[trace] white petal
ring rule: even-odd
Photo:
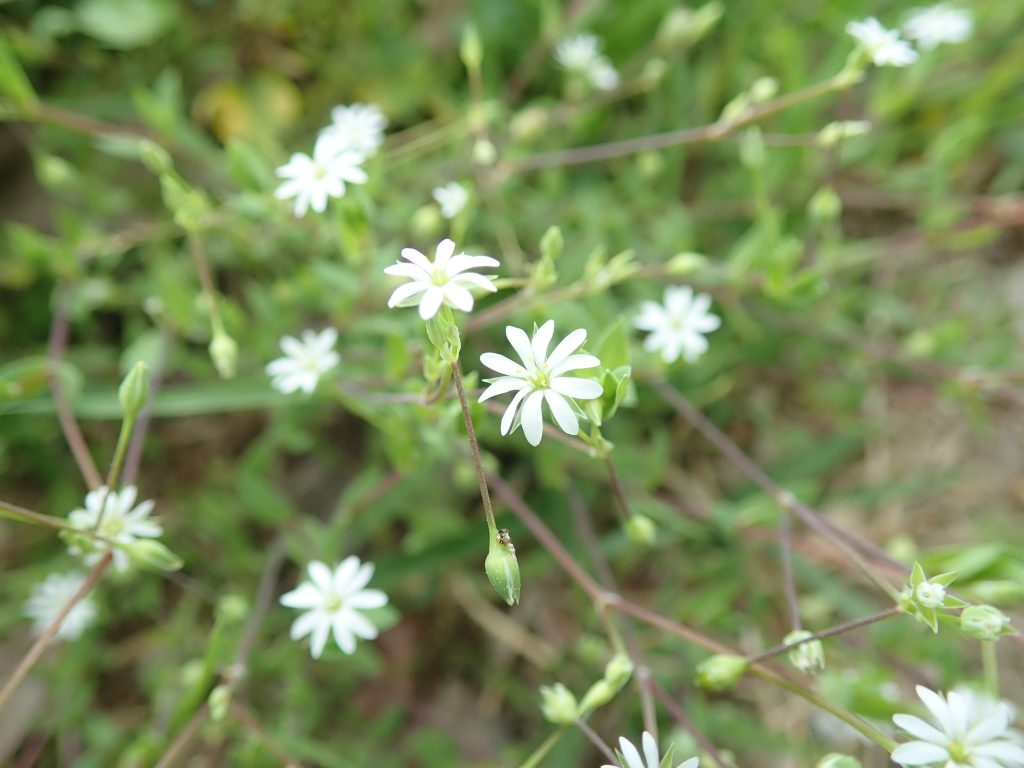
[[[892,753],[892,759],[896,762],[909,766],[920,766],[927,765],[950,758],[947,750],[936,745],[919,741],[899,745]]]
[[[571,377],[557,377],[552,379],[551,384],[551,389],[561,394],[578,399],[594,399],[600,397],[603,392],[602,386],[597,382],[591,379],[587,379]]]
[[[552,338],[554,330],[554,324],[551,319],[542,325],[533,336],[531,346],[533,358],[537,365],[542,365],[546,359],[548,347]]]
[[[439,243],[436,249],[435,266],[443,270],[454,253],[455,243],[450,239],[446,238]]]
[[[298,640],[312,633],[316,627],[321,622],[322,616],[317,612],[311,611],[302,614],[295,619],[290,628],[289,635],[292,640]]]
[[[978,744],[992,741],[1005,733],[1010,723],[1011,718],[1008,708],[999,704],[994,710],[982,719],[969,730],[966,740],[970,743]]]
[[[474,301],[472,294],[466,288],[453,282],[449,282],[443,288],[445,300],[451,306],[463,312],[468,312],[472,310]]]
[[[544,395],[555,421],[562,430],[570,435],[577,435],[579,431],[579,424],[575,413],[572,408],[563,396],[550,390],[545,390]]]
[[[518,407],[529,391],[526,387],[515,395],[506,409],[501,420],[500,431],[501,435],[507,435],[513,423]]]
[[[348,555],[334,570],[329,590],[333,594],[340,596],[350,591],[350,586],[360,567],[360,562],[358,557],[354,555]]]
[[[357,593],[346,598],[346,606],[355,609],[374,609],[384,607],[388,602],[388,597],[383,591],[372,589],[364,589]]]
[[[326,620],[321,620],[314,628],[311,640],[311,655],[317,659],[321,656],[331,631],[331,622]]]
[[[330,568],[322,562],[318,561],[311,561],[306,568],[312,583],[323,592],[330,592],[333,587],[333,574]]]
[[[642,746],[646,763],[649,768],[658,768],[660,763],[659,752],[657,745],[652,735],[645,730],[642,735]]]
[[[335,622],[333,630],[335,641],[338,646],[345,654],[349,655],[353,654],[356,648],[356,641],[353,634],[345,623],[341,622]]]
[[[515,362],[509,358],[497,353],[484,353],[480,356],[480,360],[483,365],[500,374],[509,376],[522,377],[526,372],[522,365]]]
[[[642,330],[653,331],[663,327],[668,321],[664,308],[660,305],[651,301],[644,301],[641,305],[641,311],[638,317],[634,321],[634,326]]]
[[[955,725],[948,705],[946,699],[935,692],[922,686],[918,685],[915,689],[919,697],[935,718],[948,737],[956,737]]]
[[[497,288],[493,282],[494,278],[490,276],[485,276],[470,272],[466,272],[454,276],[449,282],[461,285],[468,284],[468,287],[474,287],[489,292],[496,292]]]
[[[541,404],[543,400],[543,391],[534,391],[527,397],[523,405],[521,422],[524,434],[527,440],[531,445],[536,446],[540,444],[543,433],[543,425]]]
[[[529,337],[524,330],[513,326],[506,326],[506,337],[522,361],[525,366],[529,366],[533,359],[532,350]]]
[[[601,366],[601,361],[595,356],[587,354],[576,354],[570,355],[557,365],[553,365],[551,372],[551,376],[558,376],[569,371],[593,368]]]
[[[388,306],[393,307],[398,306],[430,288],[430,283],[418,282],[403,284],[396,288],[388,300]]]
[[[1024,765],[1024,749],[1020,746],[1007,741],[997,741],[974,748],[974,754],[986,757],[994,758],[1009,764],[1013,764]]]
[[[893,716],[893,722],[899,727],[915,738],[936,744],[943,744],[947,742],[947,737],[939,730],[917,717],[905,714],[898,714]]]
[[[422,269],[429,274],[433,272],[434,266],[432,262],[423,254],[417,250],[412,248],[403,248],[401,251],[401,256]]]
[[[438,286],[431,286],[424,294],[420,302],[419,311],[419,315],[423,320],[427,320],[435,316],[440,308],[445,295],[443,289]]]
[[[586,341],[587,333],[585,329],[577,329],[571,333],[558,344],[547,359],[547,363],[554,369],[580,347]]]
[[[344,620],[348,630],[357,636],[366,639],[375,639],[378,635],[378,630],[373,624],[358,612],[349,610],[344,612]]]
[[[371,562],[367,562],[362,564],[353,576],[348,582],[345,590],[339,593],[346,596],[357,594],[365,588],[372,578],[375,571],[375,565]]]
[[[518,391],[530,386],[527,381],[514,377],[503,377],[494,382],[483,391],[479,398],[479,402],[482,402],[493,397],[513,391]]]
[[[451,277],[467,270],[473,269],[496,268],[500,266],[500,262],[490,256],[460,254],[453,257],[449,260],[445,269],[445,273]]]
[[[283,605],[290,608],[305,609],[317,608],[323,603],[323,593],[312,584],[308,582],[304,582],[295,589],[281,596],[279,602]]]
[[[955,731],[959,736],[966,734],[969,722],[969,713],[966,699],[959,693],[954,691],[947,694],[947,700],[953,720]]]
[[[645,768],[639,753],[634,745],[623,737],[620,737],[619,744],[621,754],[626,763],[625,768]]]
[[[693,757],[676,767],[679,768],[698,768],[699,764],[699,758]]]
[[[392,276],[405,278],[418,281],[424,281],[429,283],[431,280],[431,274],[424,270],[416,264],[406,262],[390,265],[383,270],[385,274]]]

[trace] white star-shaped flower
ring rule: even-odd
[[[892,754],[892,760],[904,766],[941,766],[945,768],[1011,768],[1024,766],[1024,748],[1007,738],[1011,719],[1011,709],[1004,704],[988,705],[982,708],[977,707],[977,702],[955,691],[943,696],[922,686],[917,686],[916,690],[919,697],[931,713],[938,727],[912,715],[898,714],[893,716],[894,723],[917,740],[898,745]]]
[[[600,90],[613,90],[619,83],[618,73],[607,57],[602,54],[602,42],[597,36],[583,33],[564,38],[556,45],[555,59],[565,70],[586,80]]]
[[[917,43],[922,50],[931,50],[942,44],[954,44],[966,41],[973,33],[973,19],[969,11],[943,3],[931,7],[914,9],[909,15],[903,26],[903,31],[906,36]]]
[[[643,731],[642,738],[643,758],[635,746],[628,740],[623,737],[619,738],[619,753],[622,760],[621,768],[660,768],[661,760],[658,747],[653,736],[649,732]],[[699,758],[695,757],[687,760],[680,764],[675,768],[699,768]],[[606,765],[601,768],[619,768],[619,767]]]
[[[108,493],[105,485],[89,492],[85,497],[85,506],[72,511],[69,516],[69,523],[78,530],[94,531],[101,536],[124,545],[130,545],[140,538],[157,538],[164,533],[159,522],[148,518],[156,503],[151,500],[145,500],[136,505],[138,491],[134,485],[124,486],[120,491],[112,490]],[[112,551],[114,569],[119,572],[127,571],[131,561],[127,552],[121,547],[112,547],[103,541],[95,540],[86,552],[74,545],[68,548],[72,555],[82,555],[85,563],[92,566],[98,563],[108,551]],[[95,525],[101,517],[101,506],[105,507],[98,530]]]
[[[331,113],[332,123],[322,131],[322,135],[330,137],[340,151],[350,150],[367,157],[373,156],[384,141],[384,133],[388,122],[380,108],[372,104],[354,103],[347,106],[342,105],[333,108]]]
[[[668,287],[665,291],[663,304],[651,301],[642,302],[640,314],[634,322],[635,327],[650,333],[644,341],[644,348],[651,352],[659,352],[666,363],[674,363],[681,355],[688,362],[693,363],[709,348],[705,335],[720,327],[721,319],[709,311],[712,297],[703,293],[695,294],[691,287],[678,287]]]
[[[280,341],[280,346],[285,356],[274,360],[266,366],[266,373],[272,377],[271,386],[284,394],[289,394],[299,391],[310,394],[314,391],[321,377],[340,363],[340,356],[334,349],[338,336],[337,330],[329,327],[318,333],[312,330],[303,331],[301,340],[291,336],[284,336]]]
[[[33,632],[38,638],[50,626],[57,615],[85,583],[86,578],[84,574],[74,572],[65,574],[52,574],[34,587],[30,596],[24,606],[25,615],[33,621]],[[73,640],[78,638],[94,620],[96,615],[96,606],[90,595],[86,595],[74,605],[63,621],[55,637],[59,639]]]
[[[341,198],[345,193],[345,183],[362,184],[369,178],[361,166],[365,160],[364,154],[350,149],[340,149],[334,136],[323,134],[316,141],[312,157],[302,153],[294,153],[288,163],[279,167],[276,171],[277,176],[286,179],[277,188],[274,195],[279,199],[294,199],[294,212],[297,217],[303,217],[310,208],[319,213],[325,212],[328,198]]]
[[[887,30],[874,16],[860,21],[848,22],[846,30],[870,56],[875,66],[894,66],[901,67],[910,65],[918,59],[918,54],[908,42],[902,39],[898,30]]]
[[[598,367],[601,361],[591,354],[574,354],[585,342],[588,333],[583,329],[575,330],[559,343],[549,355],[548,350],[554,331],[554,324],[551,319],[540,327],[531,339],[523,329],[506,326],[506,335],[523,364],[497,353],[484,353],[480,358],[482,364],[502,375],[486,381],[490,384],[479,397],[480,402],[501,394],[516,392],[501,420],[501,435],[515,430],[517,412],[522,404],[520,422],[527,441],[534,446],[540,445],[543,433],[542,403],[546,402],[557,425],[567,434],[576,435],[579,431],[578,416],[584,415],[575,400],[587,400],[599,398],[603,391],[601,384],[594,380],[564,375],[571,371]]]
[[[339,648],[346,654],[354,654],[357,638],[371,640],[377,637],[378,629],[360,612],[385,606],[389,600],[383,591],[366,588],[376,567],[371,563],[362,563],[355,555],[346,558],[333,570],[321,561],[311,561],[307,568],[309,579],[281,597],[279,602],[284,606],[305,611],[292,623],[289,636],[295,641],[311,634],[311,654],[314,659],[321,656],[328,638],[332,633]]]
[[[388,301],[388,307],[419,305],[419,313],[422,319],[427,320],[435,316],[443,304],[465,312],[471,311],[475,300],[469,288],[474,287],[491,292],[498,290],[493,284],[494,277],[481,275],[468,270],[484,268],[497,268],[501,264],[492,257],[481,255],[454,254],[455,244],[451,239],[445,239],[438,244],[434,262],[430,261],[424,254],[412,248],[402,248],[401,255],[407,263],[399,262],[386,268],[384,272],[389,275],[405,278],[410,281],[395,289]]]
[[[440,207],[442,216],[450,220],[454,218],[463,210],[469,199],[469,192],[462,184],[452,181],[445,185],[434,188],[432,194],[434,199]]]

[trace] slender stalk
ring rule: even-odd
[[[493,512],[486,476],[484,471],[479,447],[463,384],[461,365],[459,361],[455,360],[452,365],[452,373],[461,407],[478,481],[482,501],[489,531],[491,538],[497,536],[497,528]]]
[[[54,299],[54,314],[48,342],[48,379],[59,423],[66,442],[84,479],[90,489],[98,488],[102,482],[100,473],[92,457],[72,410],[58,371],[67,344],[70,323],[68,314],[69,286],[63,283],[57,290]]]
[[[692,734],[695,740],[702,750],[708,754],[715,762],[719,768],[727,768],[728,765],[715,746],[692,722],[681,705],[672,698],[668,693],[657,681],[652,679],[651,686],[655,695],[683,729]]]
[[[623,517],[627,521],[632,518],[632,512],[624,486],[618,474],[611,456],[607,456],[603,459],[609,474],[609,479]]]
[[[124,546],[114,540],[91,531],[76,528],[68,523],[63,519],[46,515],[0,500],[0,509],[8,513],[3,516],[23,522],[42,526],[58,530],[67,530],[102,542],[112,547]]]
[[[631,139],[536,154],[519,160],[510,167],[512,172],[526,172],[549,167],[561,167],[596,162],[648,151],[684,145],[715,141],[726,137],[738,129],[803,102],[844,89],[851,84],[845,77],[835,76],[825,81],[761,104],[730,120],[720,120],[705,126],[683,129]]]
[[[616,763],[616,758],[612,750],[596,732],[588,726],[584,720],[577,718],[574,724],[600,752],[612,763]]]
[[[203,292],[206,297],[209,307],[212,330],[215,334],[224,330],[217,299],[215,286],[210,268],[200,239],[196,233],[188,232],[187,241],[190,253],[193,259]]]
[[[14,672],[0,692],[0,711],[7,704],[15,691],[41,657],[71,611],[93,588],[112,561],[112,553],[107,553],[92,570],[82,585],[60,610],[44,631],[36,640],[27,653],[21,660]]]
[[[105,515],[107,503],[110,493],[116,488],[120,478],[126,454],[131,441],[131,436],[134,428],[135,416],[126,417],[122,421],[114,456],[109,469],[105,488],[94,528],[94,533],[99,531]]]
[[[239,721],[265,745],[286,768],[299,768],[300,762],[289,755],[276,739],[265,729],[248,708],[234,699],[229,702],[230,711]]]
[[[519,768],[537,768],[548,755],[560,739],[565,732],[565,728],[561,727],[552,733],[524,762],[520,764]]]
[[[842,551],[864,574],[873,583],[888,595],[896,603],[899,599],[899,591],[885,579],[874,572],[866,560],[850,543],[854,542],[863,550],[870,551],[873,557],[888,563],[894,562],[875,545],[838,528],[825,520],[816,512],[798,501],[794,496],[777,484],[746,455],[738,446],[672,386],[663,380],[654,380],[653,385],[665,401],[684,417],[728,458],[745,475],[773,497],[784,510],[793,512],[807,525]]]
[[[791,629],[796,630],[802,629],[795,580],[793,570],[793,557],[791,535],[792,516],[788,509],[784,509],[780,521],[779,538],[785,594],[790,620]]]
[[[1000,700],[999,685],[998,658],[996,641],[982,641],[981,644],[983,671],[985,686],[987,692],[994,700]]]
[[[782,654],[805,643],[839,635],[900,615],[902,611],[899,607],[894,606],[875,614],[848,622],[810,635],[800,640],[787,644],[780,644],[748,658],[751,663],[758,663]]]
[[[169,748],[153,768],[171,768],[183,753],[209,715],[209,705],[205,702],[196,712],[188,723],[179,733]]]

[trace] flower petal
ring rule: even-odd
[[[550,390],[545,390],[544,395],[555,421],[564,432],[570,435],[577,435],[579,431],[579,425],[577,417],[572,408],[563,396]]]
[[[923,686],[918,685],[915,689],[919,697],[935,718],[947,736],[955,739],[956,735],[955,724],[946,699],[937,693]]]
[[[488,386],[481,394],[479,398],[479,402],[483,402],[487,399],[513,391],[518,391],[529,387],[529,383],[517,377],[502,377]]]
[[[660,762],[659,751],[653,736],[645,730],[642,735],[642,746],[647,767],[650,768],[658,768]]]
[[[503,436],[508,434],[514,420],[518,407],[529,391],[529,389],[524,388],[515,395],[506,409],[503,415],[500,426],[500,432]]]
[[[350,596],[346,600],[346,606],[353,609],[376,609],[387,605],[389,600],[386,594],[382,591],[374,589],[364,589]]]
[[[555,348],[547,359],[546,362],[553,368],[557,367],[583,344],[587,337],[587,331],[584,329],[577,329],[564,338]]]
[[[552,320],[548,320],[537,330],[532,339],[531,345],[534,362],[538,365],[542,365],[546,361],[547,351],[554,332],[554,324]]]
[[[521,359],[524,366],[530,366],[533,360],[532,348],[529,337],[524,330],[513,326],[506,326],[506,337],[514,349]]]
[[[295,589],[281,596],[279,600],[280,604],[290,608],[303,609],[310,609],[319,607],[323,601],[323,597],[322,592],[309,582],[304,582]]]
[[[403,248],[401,251],[401,256],[422,269],[429,274],[433,272],[434,265],[426,256],[416,249],[410,248]]]
[[[464,287],[454,282],[448,282],[443,289],[446,303],[459,310],[465,312],[469,312],[472,310],[474,301],[472,294]]]
[[[596,380],[561,376],[552,378],[550,388],[559,393],[576,399],[594,399],[600,397],[603,392],[603,388]]]
[[[543,391],[533,391],[525,400],[523,405],[521,422],[524,435],[531,445],[536,446],[540,444],[543,433],[543,425],[541,404],[543,400]]]
[[[949,759],[949,754],[945,748],[932,744],[920,741],[916,741],[900,745],[892,753],[892,760],[906,766],[918,766],[929,765],[936,762]]]
[[[391,295],[388,301],[388,307],[395,307],[400,305],[430,288],[430,284],[423,282],[412,282],[403,284],[397,287]]]
[[[333,571],[323,562],[314,560],[309,563],[307,567],[308,574],[313,584],[323,592],[330,592],[333,587]]]
[[[444,269],[454,253],[455,245],[454,241],[447,237],[439,243],[436,249],[436,254],[434,263],[436,268]]]
[[[620,737],[619,742],[620,751],[626,764],[623,768],[645,768],[639,753],[635,746],[624,737]]]
[[[422,320],[428,320],[436,315],[442,304],[445,296],[443,289],[438,286],[430,286],[424,294],[419,306],[419,314]]]
[[[552,366],[551,375],[556,377],[564,373],[569,371],[593,368],[601,366],[601,361],[595,356],[587,354],[574,354],[567,357],[560,364]]]
[[[484,353],[480,356],[480,360],[483,365],[500,374],[508,376],[521,377],[525,376],[526,372],[522,365],[501,354],[495,353]]]
[[[322,615],[315,611],[311,611],[299,615],[292,624],[289,631],[289,635],[292,640],[298,640],[312,633],[317,626],[321,621]]]
[[[936,744],[944,744],[948,739],[944,734],[933,726],[927,723],[918,717],[906,714],[897,714],[892,717],[894,723],[909,734],[917,739]]]

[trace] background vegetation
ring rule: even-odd
[[[0,498],[59,517],[80,504],[86,488],[61,433],[47,372],[54,369],[101,470],[113,453],[120,417],[115,388],[134,360],[148,361],[158,388],[136,474],[144,498],[155,498],[168,545],[185,561],[181,573],[104,580],[97,624],[79,640],[52,647],[6,711],[0,730],[0,763],[93,766],[154,765],[201,708],[212,679],[244,668],[232,716],[198,724],[179,765],[274,766],[284,753],[308,766],[517,766],[552,731],[539,712],[538,686],[559,680],[579,692],[599,677],[610,652],[600,615],[497,493],[498,523],[512,530],[523,574],[522,604],[506,611],[480,573],[485,545],[479,498],[456,400],[420,404],[423,331],[416,313],[384,308],[394,283],[381,273],[406,245],[428,252],[449,231],[431,203],[431,189],[455,178],[474,188],[471,206],[452,231],[461,248],[501,259],[504,289],[463,319],[464,366],[474,387],[480,352],[506,349],[502,326],[544,322],[628,339],[635,389],[603,431],[632,508],[658,526],[649,548],[628,538],[603,462],[550,438],[537,449],[498,434],[498,415],[473,409],[489,468],[530,505],[579,563],[638,603],[750,653],[777,644],[789,630],[778,544],[779,506],[676,413],[652,385],[658,368],[629,329],[639,303],[676,281],[710,291],[724,323],[699,363],[671,366],[667,378],[787,490],[904,563],[958,572],[960,593],[1014,611],[1023,594],[1024,272],[1020,258],[1024,220],[1024,5],[994,0],[974,3],[973,39],[926,53],[912,68],[873,70],[861,84],[784,108],[763,119],[764,164],[743,162],[744,134],[571,166],[541,153],[713,123],[733,98],[770,76],[784,95],[832,78],[853,48],[845,23],[872,14],[896,25],[908,3],[726,1],[721,18],[697,40],[665,26],[675,2],[505,2],[80,0],[66,3],[0,2],[4,51],[21,62],[40,101],[5,100],[1,139],[3,246],[0,256]],[[693,687],[694,668],[707,651],[635,622],[629,630],[657,680],[708,738],[744,766],[808,766],[830,750],[860,754],[868,767],[888,760],[798,699],[755,678],[720,696]],[[813,685],[846,708],[881,721],[908,707],[915,682],[943,688],[981,678],[977,644],[902,617],[827,643],[829,666]],[[335,562],[351,552],[373,561],[394,610],[380,640],[315,661],[287,635],[292,613],[276,604],[311,558]],[[389,141],[368,166],[371,182],[303,220],[273,196],[274,168],[310,146],[336,103],[376,102],[389,118]],[[805,626],[818,630],[886,608],[886,599],[831,545],[797,523],[793,531],[795,574]],[[73,561],[48,529],[0,523],[0,668],[11,669],[32,641],[22,606],[33,585]],[[226,330],[238,345],[237,376],[221,380],[209,356],[210,314],[181,223],[139,154],[142,136],[166,148],[179,175],[202,196],[195,210]],[[263,370],[284,334],[331,325],[341,330],[338,378],[307,398],[275,394]],[[614,94],[573,94],[551,56],[552,42],[572,28],[599,34],[624,83]],[[639,735],[642,714],[633,685],[589,721],[607,741]],[[547,765],[597,765],[602,758],[580,733],[567,732]],[[458,43],[472,21],[485,52],[480,82],[468,80]],[[870,133],[822,148],[817,132],[834,120],[870,120]],[[1004,695],[1020,697],[1020,644],[1000,643]],[[544,285],[538,243],[555,224],[566,245]],[[475,163],[473,148],[486,135],[499,150],[495,165]],[[47,359],[64,328],[68,338],[56,369]],[[678,759],[696,752],[689,734],[679,733]],[[665,742],[676,722],[658,709]]]

